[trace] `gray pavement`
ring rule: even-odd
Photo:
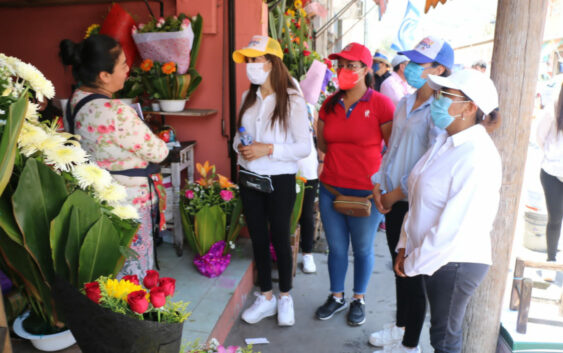
[[[314,253],[318,273],[305,275],[301,270],[301,262],[294,280],[292,294],[294,300],[296,323],[291,327],[278,327],[276,316],[262,320],[259,324],[250,325],[238,319],[226,340],[226,345],[244,345],[244,338],[266,337],[270,344],[254,346],[254,352],[271,353],[309,352],[336,353],[370,353],[383,349],[368,345],[368,338],[370,333],[383,327],[383,325],[394,321],[395,309],[395,292],[394,279],[391,269],[391,262],[384,232],[378,232],[375,243],[375,265],[366,296],[367,319],[364,325],[357,327],[349,327],[346,322],[346,311],[338,313],[328,321],[321,321],[314,318],[315,309],[326,300],[329,292],[329,285],[327,263],[327,255],[323,253]],[[422,352],[429,353],[433,351],[429,343],[428,326],[428,314],[421,338]],[[350,255],[346,286],[346,298],[352,296],[353,259]],[[251,292],[247,299],[245,308],[251,305],[255,298]],[[274,292],[279,290],[274,284]]]

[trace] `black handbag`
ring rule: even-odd
[[[239,174],[239,184],[242,186],[262,192],[267,193],[272,193],[274,190],[271,178],[268,176],[257,174],[244,169],[240,169]]]

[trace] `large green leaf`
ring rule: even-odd
[[[300,186],[300,192],[296,194],[296,197],[290,220],[290,233],[293,234],[295,233],[299,219],[301,215],[304,196],[305,190],[305,183],[300,179],[296,179],[296,183]]]
[[[109,214],[109,217],[117,231],[119,235],[120,239],[119,238],[120,245],[119,249],[121,255],[118,261],[112,274],[116,276],[122,268],[127,258],[137,258],[138,254],[129,247],[133,239],[139,228],[139,223],[132,220],[127,220],[121,219],[113,214]]]
[[[234,241],[236,240],[242,227],[242,225],[240,221],[242,212],[242,202],[240,198],[238,198],[231,214],[231,217],[229,225],[229,233],[226,238],[227,242]]]
[[[196,240],[194,231],[192,223],[189,216],[186,212],[182,211],[181,216],[183,232],[188,244],[192,250],[198,252],[198,255],[202,253],[201,247],[200,249],[199,244]],[[183,206],[181,206],[182,208],[183,210]]]
[[[48,282],[52,282],[54,271],[48,234],[51,220],[55,218],[63,204],[68,194],[63,176],[57,174],[44,164],[30,158],[26,163],[21,175],[16,189],[12,197],[12,201],[15,219],[23,235],[24,245],[30,256],[34,259],[43,275]]]
[[[17,140],[24,122],[27,108],[28,93],[26,89],[17,101],[10,105],[8,114],[8,118],[2,134],[0,137],[0,196],[2,194],[11,176],[17,151]]]
[[[186,96],[186,97],[190,97],[193,92],[198,86],[201,83],[202,79],[198,72],[194,68],[190,68],[187,73],[189,74],[191,79],[190,80],[187,91]]]
[[[10,273],[16,274],[18,278],[14,279],[14,282],[23,283],[25,287],[25,291],[31,302],[38,303],[33,306],[34,311],[47,322],[54,326],[58,323],[58,317],[56,312],[49,285],[44,279],[35,263],[24,248],[15,242],[0,228],[0,253],[6,264],[11,269]]]
[[[207,253],[213,244],[224,239],[226,226],[226,215],[218,204],[213,206],[205,206],[196,213],[195,217],[194,226],[196,237],[196,242],[198,242],[201,249],[200,255]]]
[[[50,230],[50,236],[51,254],[53,261],[55,273],[68,280],[70,273],[77,274],[77,263],[79,247],[83,238],[92,225],[100,218],[101,214],[100,206],[92,197],[82,190],[76,190],[66,199],[59,213],[51,223]],[[69,267],[66,257],[67,244],[70,240],[74,243],[69,247],[70,257],[74,257],[74,266],[72,270]],[[70,229],[71,217],[76,217],[73,223],[73,227]],[[72,213],[73,208],[80,212]],[[70,250],[74,248],[74,253]]]
[[[103,275],[106,276],[112,274],[121,255],[119,249],[119,235],[112,223],[104,214],[92,227],[91,227],[86,236],[80,249],[78,281],[79,286],[92,281]]]
[[[196,19],[191,21],[192,30],[194,34],[194,40],[192,44],[192,48],[190,54],[190,64],[189,68],[191,69],[195,68],[196,63],[201,43],[202,39],[203,19],[199,13],[195,18]]]
[[[23,245],[23,238],[13,215],[12,207],[9,198],[8,191],[0,196],[0,228],[15,242],[19,245]]]

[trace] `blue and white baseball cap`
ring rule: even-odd
[[[445,40],[432,36],[428,36],[419,42],[416,47],[412,50],[399,52],[398,54],[405,55],[414,63],[421,64],[432,62],[436,62],[446,67],[451,70],[454,63],[454,52],[452,48]]]

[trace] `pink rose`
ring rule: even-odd
[[[149,141],[151,138],[151,137],[147,132],[144,137],[145,141]]]
[[[108,127],[104,125],[99,125],[97,129],[98,133],[103,134],[108,133],[109,131]]]
[[[113,107],[112,106],[110,102],[106,102],[104,105],[105,107],[109,108]]]
[[[193,190],[186,190],[185,195],[185,197],[189,199],[193,199],[194,198],[194,194]]]
[[[232,191],[228,190],[223,190],[221,191],[220,192],[220,197],[225,201],[230,201],[233,197],[234,196]]]

